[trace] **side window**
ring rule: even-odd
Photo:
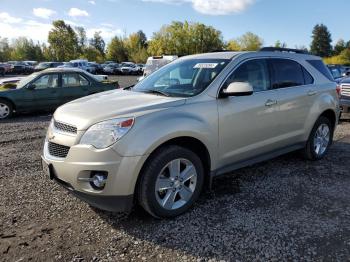
[[[62,87],[76,87],[85,86],[89,85],[89,81],[84,77],[81,75],[77,73],[64,73],[66,74],[62,74]]]
[[[234,82],[246,82],[251,84],[255,92],[264,91],[270,89],[270,81],[267,63],[265,59],[257,59],[248,61],[241,65],[230,75],[225,84],[227,86]]]
[[[35,89],[37,90],[39,89],[54,88],[58,87],[58,74],[47,74],[40,77],[31,84],[33,84],[35,85]]]
[[[272,85],[273,89],[290,87],[304,85],[304,77],[302,69],[302,66],[298,63],[294,61],[285,59],[271,59],[270,62],[271,62],[272,74]]]

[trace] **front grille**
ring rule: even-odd
[[[68,133],[77,134],[77,127],[70,125],[59,122],[55,120],[54,121],[54,127],[58,130]]]
[[[62,145],[57,144],[52,142],[48,142],[48,148],[49,154],[55,157],[64,158],[67,156],[69,151],[70,147]]]
[[[348,85],[342,84],[341,87],[341,95],[344,96],[350,96],[350,85]]]

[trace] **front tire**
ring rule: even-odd
[[[198,198],[203,187],[204,175],[203,165],[200,159],[196,154],[189,150],[179,146],[173,145],[160,148],[151,157],[147,163],[141,175],[138,191],[138,199],[139,203],[148,213],[157,218],[168,218],[177,216],[188,210]]]
[[[308,140],[304,149],[304,157],[309,160],[313,161],[322,159],[326,155],[333,140],[333,134],[334,130],[333,126],[328,118],[321,116],[316,122],[311,132]]]
[[[0,99],[0,120],[6,119],[10,118],[13,114],[13,107],[11,103],[6,100],[2,99]]]

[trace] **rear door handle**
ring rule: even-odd
[[[312,96],[317,94],[317,92],[313,90],[309,90],[307,94],[309,95],[307,96]]]
[[[276,105],[277,104],[277,100],[274,100],[268,99],[265,104],[265,106],[269,106]]]

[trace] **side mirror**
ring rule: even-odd
[[[246,82],[233,82],[229,84],[227,88],[222,90],[221,93],[221,97],[238,96],[245,96],[252,95],[253,93],[253,88],[251,84]]]
[[[37,87],[36,86],[35,84],[29,84],[27,87],[27,89],[32,90],[33,90]]]

